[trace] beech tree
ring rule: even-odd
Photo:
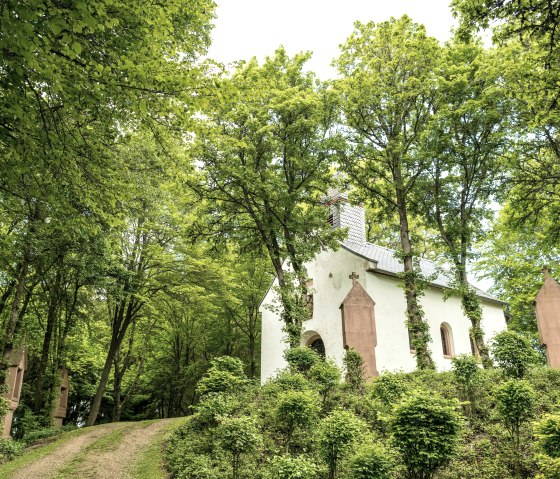
[[[497,200],[504,185],[504,160],[510,146],[512,105],[504,91],[502,77],[500,57],[498,51],[486,52],[480,44],[474,41],[463,43],[459,41],[448,45],[438,67],[438,85],[437,106],[423,147],[427,159],[431,159],[431,165],[422,178],[417,203],[423,206],[425,221],[438,232],[440,241],[444,248],[444,257],[452,264],[455,287],[459,294],[464,312],[471,322],[471,336],[485,367],[492,365],[481,327],[482,311],[477,292],[468,282],[468,268],[474,257],[473,245],[485,236],[485,223],[490,221],[493,215],[492,202]]]
[[[82,215],[93,228],[101,223],[110,222],[120,189],[118,169],[111,151],[122,138],[122,131],[142,122],[151,125],[164,124],[174,105],[184,112],[194,101],[193,91],[200,86],[201,68],[194,68],[193,63],[208,45],[214,5],[210,0],[172,1],[156,5],[139,2],[105,0],[66,2],[32,0],[28,2],[0,1],[0,152],[0,201],[1,237],[4,272],[7,276],[7,288],[2,291],[2,304],[9,304],[10,312],[3,331],[2,344],[5,351],[15,344],[30,274],[34,272],[34,262],[39,259],[43,243],[39,233],[46,222]]]
[[[328,210],[324,203],[331,177],[332,150],[339,140],[332,130],[337,114],[330,94],[316,82],[313,74],[304,72],[303,68],[310,55],[301,53],[289,58],[283,48],[279,49],[260,66],[255,59],[241,65],[230,78],[221,79],[216,97],[212,99],[197,132],[193,153],[194,159],[202,165],[203,181],[195,186],[210,207],[217,230],[238,241],[242,248],[265,248],[277,279],[281,312],[290,346],[299,346],[302,322],[309,317],[307,305],[307,277],[304,264],[322,249],[336,245],[334,240],[341,237],[341,232],[332,230],[327,222]]]
[[[400,250],[404,271],[402,276],[406,301],[406,315],[412,346],[415,351],[418,369],[433,368],[429,347],[430,336],[419,299],[422,293],[421,273],[414,261],[415,251],[410,229],[411,201],[420,175],[428,169],[431,161],[420,154],[421,141],[433,112],[436,90],[434,71],[441,53],[437,40],[427,36],[424,27],[405,16],[378,24],[357,22],[353,33],[342,47],[341,55],[335,62],[342,79],[336,83],[346,126],[349,152],[340,162],[340,166],[359,189],[364,201],[398,214],[400,237]]]

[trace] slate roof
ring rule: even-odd
[[[366,259],[377,263],[376,271],[382,274],[396,275],[403,271],[403,264],[395,256],[395,251],[387,248],[370,243],[359,243],[348,240],[344,240],[341,244],[343,248]],[[420,267],[423,274],[428,280],[430,284],[437,287],[450,288],[452,281],[450,273],[434,263],[424,259],[420,259]],[[485,299],[501,303],[504,303],[487,292],[473,286],[479,297]]]

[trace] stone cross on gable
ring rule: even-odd
[[[550,270],[548,266],[544,266],[542,270],[542,271],[544,275],[545,279],[549,277],[550,277]]]
[[[356,281],[359,277],[359,275],[354,272],[353,271],[349,277],[352,281],[353,286],[355,285]]]

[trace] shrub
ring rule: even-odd
[[[503,371],[506,376],[511,378],[522,379],[530,368],[537,362],[537,356],[528,339],[513,331],[503,331],[495,336],[491,343],[491,351],[497,364]]]
[[[532,386],[526,381],[520,380],[510,380],[498,388],[496,393],[497,403],[497,409],[504,425],[514,439],[519,437],[519,431],[522,423],[528,420],[532,416],[535,396]]]
[[[283,355],[293,371],[306,374],[312,367],[314,365],[321,360],[320,356],[312,349],[304,346],[297,347],[288,349]]]
[[[235,393],[242,389],[248,382],[243,370],[243,364],[240,359],[225,356],[211,360],[211,367],[198,383],[197,392],[202,396],[213,393]]]
[[[393,442],[401,453],[404,464],[407,470],[407,479],[429,479],[433,477],[437,469],[449,461],[456,450],[462,423],[459,413],[457,412],[458,404],[456,400],[448,400],[440,397],[421,394],[416,394],[398,406],[395,411],[395,415],[391,423]]]
[[[372,444],[370,443],[358,449],[357,451],[350,459],[348,467],[347,479],[393,479],[396,465],[394,455],[386,448],[378,444]]]
[[[510,380],[497,389],[496,393],[498,413],[503,423],[511,438],[511,456],[510,461],[514,476],[519,478],[521,474],[523,455],[521,449],[521,426],[525,422],[532,416],[534,404],[534,391],[531,385],[527,381],[521,380]]]
[[[310,459],[304,456],[292,457],[293,456],[284,455],[273,458],[267,477],[271,479],[313,479],[317,477],[319,471],[316,463]]]
[[[200,429],[207,427],[216,427],[221,419],[232,415],[238,405],[237,401],[228,395],[213,393],[204,396],[196,408],[196,413],[193,418],[193,427]]]
[[[344,363],[346,371],[345,380],[351,391],[362,393],[364,388],[365,380],[364,381],[365,373],[365,368],[363,359],[359,353],[351,348],[345,350]]]
[[[480,361],[472,355],[466,354],[461,354],[452,358],[452,371],[456,382],[460,385],[468,390],[474,387],[478,381],[480,370]]]
[[[371,389],[371,394],[373,398],[377,399],[386,407],[391,407],[400,401],[403,396],[410,388],[406,378],[403,373],[393,373],[387,372],[376,378],[372,384]]]
[[[319,451],[325,462],[328,468],[328,475],[329,479],[335,479],[340,461],[349,451],[354,440],[361,436],[366,429],[365,423],[351,412],[337,409],[320,422],[318,443]]]
[[[542,476],[538,476],[548,479],[560,479],[560,416],[550,414],[544,416],[541,420],[536,423],[534,427],[535,436],[537,440],[537,447],[543,454],[536,454],[536,460],[539,466]]]
[[[0,438],[0,464],[1,464],[12,460],[23,452],[24,445],[22,442],[7,438]]]
[[[534,429],[535,436],[537,440],[537,447],[547,455],[553,458],[560,458],[560,415],[556,415],[548,414],[535,424]]]
[[[467,354],[462,354],[452,358],[452,372],[459,389],[461,399],[469,402],[470,403],[465,405],[465,410],[469,417],[472,417],[473,413],[473,409],[476,399],[476,392],[480,379],[480,363],[478,359],[471,355]]]
[[[297,372],[283,371],[273,380],[268,384],[275,385],[279,387],[282,391],[289,390],[297,390],[301,391],[309,389],[309,382],[303,374]]]
[[[259,434],[255,423],[253,419],[249,417],[237,417],[233,418],[227,418],[223,420],[218,429],[219,442],[222,449],[231,455],[232,463],[231,461],[233,479],[237,479],[239,475],[240,458],[244,454],[250,453],[258,447],[261,442],[261,438]]]
[[[548,456],[540,454],[542,455],[537,455],[536,459],[538,463],[541,474],[537,475],[534,479],[560,479],[560,458],[551,458]]]
[[[292,437],[295,430],[299,427],[303,427],[314,421],[318,414],[319,410],[319,403],[317,393],[313,391],[286,391],[279,396],[274,413],[278,429],[285,434],[286,444],[286,448],[289,449]]]
[[[327,361],[321,361],[314,364],[309,371],[308,375],[311,381],[315,384],[317,389],[325,401],[328,395],[337,387],[340,382],[341,377],[341,373],[338,367],[334,363]]]

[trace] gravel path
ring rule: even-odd
[[[121,441],[112,448],[101,451],[93,450],[87,454],[81,462],[80,466],[75,469],[76,473],[74,477],[80,478],[111,479],[135,479],[131,474],[131,469],[140,454],[154,442],[159,434],[167,425],[167,420],[162,420],[152,423],[146,424],[138,423],[136,424],[132,423],[132,427],[127,430]]]
[[[81,434],[65,443],[47,455],[20,469],[10,477],[14,479],[65,479],[69,478],[80,479],[134,479],[132,473],[133,467],[143,453],[159,437],[173,419],[143,423],[113,423],[94,427],[86,430]]]
[[[46,479],[55,478],[58,470],[72,459],[86,447],[116,429],[127,427],[126,424],[112,423],[93,428],[64,444],[48,455],[39,459],[26,467],[13,474],[12,479],[28,479],[32,478],[41,479]]]

